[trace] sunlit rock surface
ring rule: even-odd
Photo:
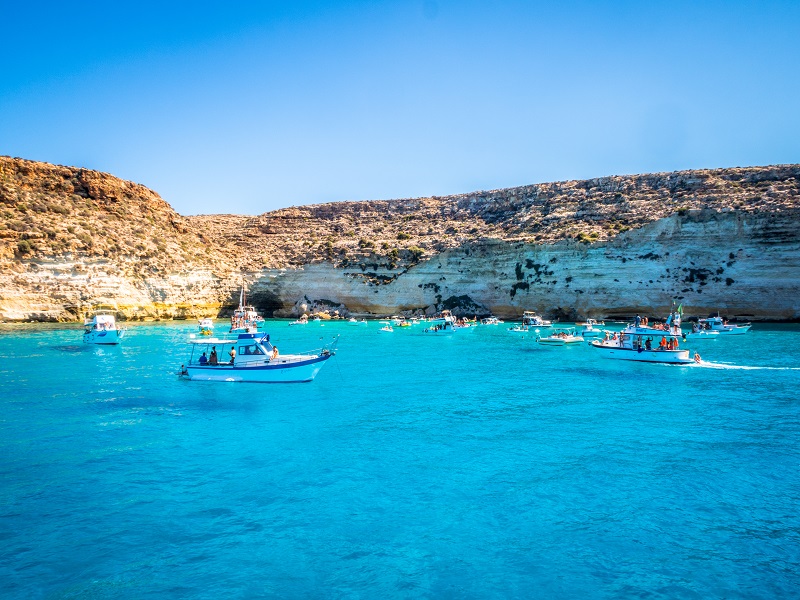
[[[129,319],[190,318],[228,314],[238,301],[241,284],[246,281],[249,298],[265,315],[288,316],[324,310],[331,314],[388,315],[403,311],[431,313],[446,307],[467,315],[491,313],[510,319],[530,309],[561,319],[624,317],[638,313],[661,317],[675,301],[683,304],[686,315],[703,315],[713,312],[756,319],[800,319],[799,165],[692,171],[542,184],[439,198],[340,203],[288,208],[254,217],[227,215],[182,217],[152,190],[102,173],[0,156],[0,320],[75,320],[92,307],[114,307]]]

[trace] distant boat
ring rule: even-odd
[[[191,354],[188,361],[181,369],[181,375],[195,381],[270,383],[296,383],[312,381],[327,361],[335,355],[335,347],[338,341],[338,336],[329,344],[319,349],[299,354],[280,354],[270,342],[268,333],[240,333],[234,338],[198,338],[190,340]],[[236,349],[235,359],[229,360],[230,354],[225,352],[226,345]],[[216,352],[218,346],[221,355],[218,359]]]
[[[427,323],[427,327],[423,330],[424,333],[429,334],[450,335],[454,334],[457,328],[455,320],[450,311],[444,310],[439,316],[429,319]]]
[[[596,320],[589,318],[586,322],[581,329],[580,333],[581,337],[586,338],[590,338],[603,337],[606,332],[598,327],[604,323],[598,323]]]
[[[306,315],[302,315],[300,318],[288,324],[289,326],[302,325],[307,325],[308,323],[308,319]]]
[[[198,327],[200,335],[204,335],[208,336],[213,334],[214,324],[213,319],[209,318],[199,319],[199,325]]]
[[[751,323],[737,324],[729,324],[718,315],[712,316],[705,319],[699,319],[699,323],[712,331],[716,331],[720,334],[727,335],[741,335],[747,333],[751,327]]]
[[[501,320],[494,316],[490,316],[485,318],[481,319],[481,324],[486,325],[497,325],[502,324],[505,322]]]
[[[349,325],[354,326],[366,326],[368,322],[364,319],[358,320],[354,318],[349,318],[348,321]]]
[[[87,317],[84,321],[84,327],[83,342],[101,345],[112,345],[119,344],[127,332],[126,328],[119,329],[116,325],[115,316],[107,312],[97,312],[91,318]]]
[[[530,327],[546,328],[552,326],[552,321],[545,320],[539,315],[532,311],[524,311],[522,323]]]
[[[245,286],[243,283],[240,293],[239,306],[234,311],[231,321],[230,333],[254,333],[261,327],[263,327],[264,321],[263,317],[259,316],[254,306],[247,305]]]
[[[537,337],[537,343],[544,345],[561,346],[581,343],[585,341],[583,337],[575,335],[575,328],[564,328],[560,329],[556,329],[546,337]]]

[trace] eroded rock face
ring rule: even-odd
[[[341,314],[386,315],[402,311],[432,312],[446,307],[468,315],[490,312],[509,319],[530,308],[562,319],[666,313],[674,299],[684,304],[685,313],[704,315],[713,311],[765,319],[800,319],[799,165],[605,178],[580,182],[561,182],[441,198],[364,202],[346,202],[285,209],[255,217],[228,215],[181,217],[153,191],[103,173],[0,157],[0,320],[74,320],[93,305],[114,306],[128,319],[185,318],[224,314],[237,303],[242,280],[247,280],[250,300],[266,315],[285,316],[324,310]]]

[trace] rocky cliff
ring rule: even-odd
[[[542,184],[462,195],[418,199],[339,203],[289,208],[253,217],[226,215],[182,217],[152,190],[102,173],[0,156],[0,285],[0,318],[7,320],[72,320],[94,305],[116,306],[128,319],[181,318],[224,313],[235,303],[243,279],[247,282],[252,301],[265,313],[284,317],[315,309],[375,315],[449,308],[469,314],[491,313],[512,318],[528,308],[564,318],[624,316],[637,312],[659,316],[677,299],[691,315],[713,312],[763,319],[800,319],[800,165],[690,171]]]

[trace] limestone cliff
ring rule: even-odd
[[[691,171],[543,184],[438,198],[340,203],[288,208],[254,217],[227,215],[180,217],[154,191],[98,172],[0,157],[0,207],[3,217],[0,239],[0,318],[7,320],[68,320],[95,304],[115,305],[129,318],[176,318],[223,313],[235,302],[242,279],[247,280],[251,298],[264,313],[288,316],[319,307],[379,316],[403,310],[433,311],[447,306],[463,312],[515,317],[526,308],[565,318],[664,313],[675,298],[693,315],[714,311],[763,319],[800,319],[800,202],[800,165]]]

